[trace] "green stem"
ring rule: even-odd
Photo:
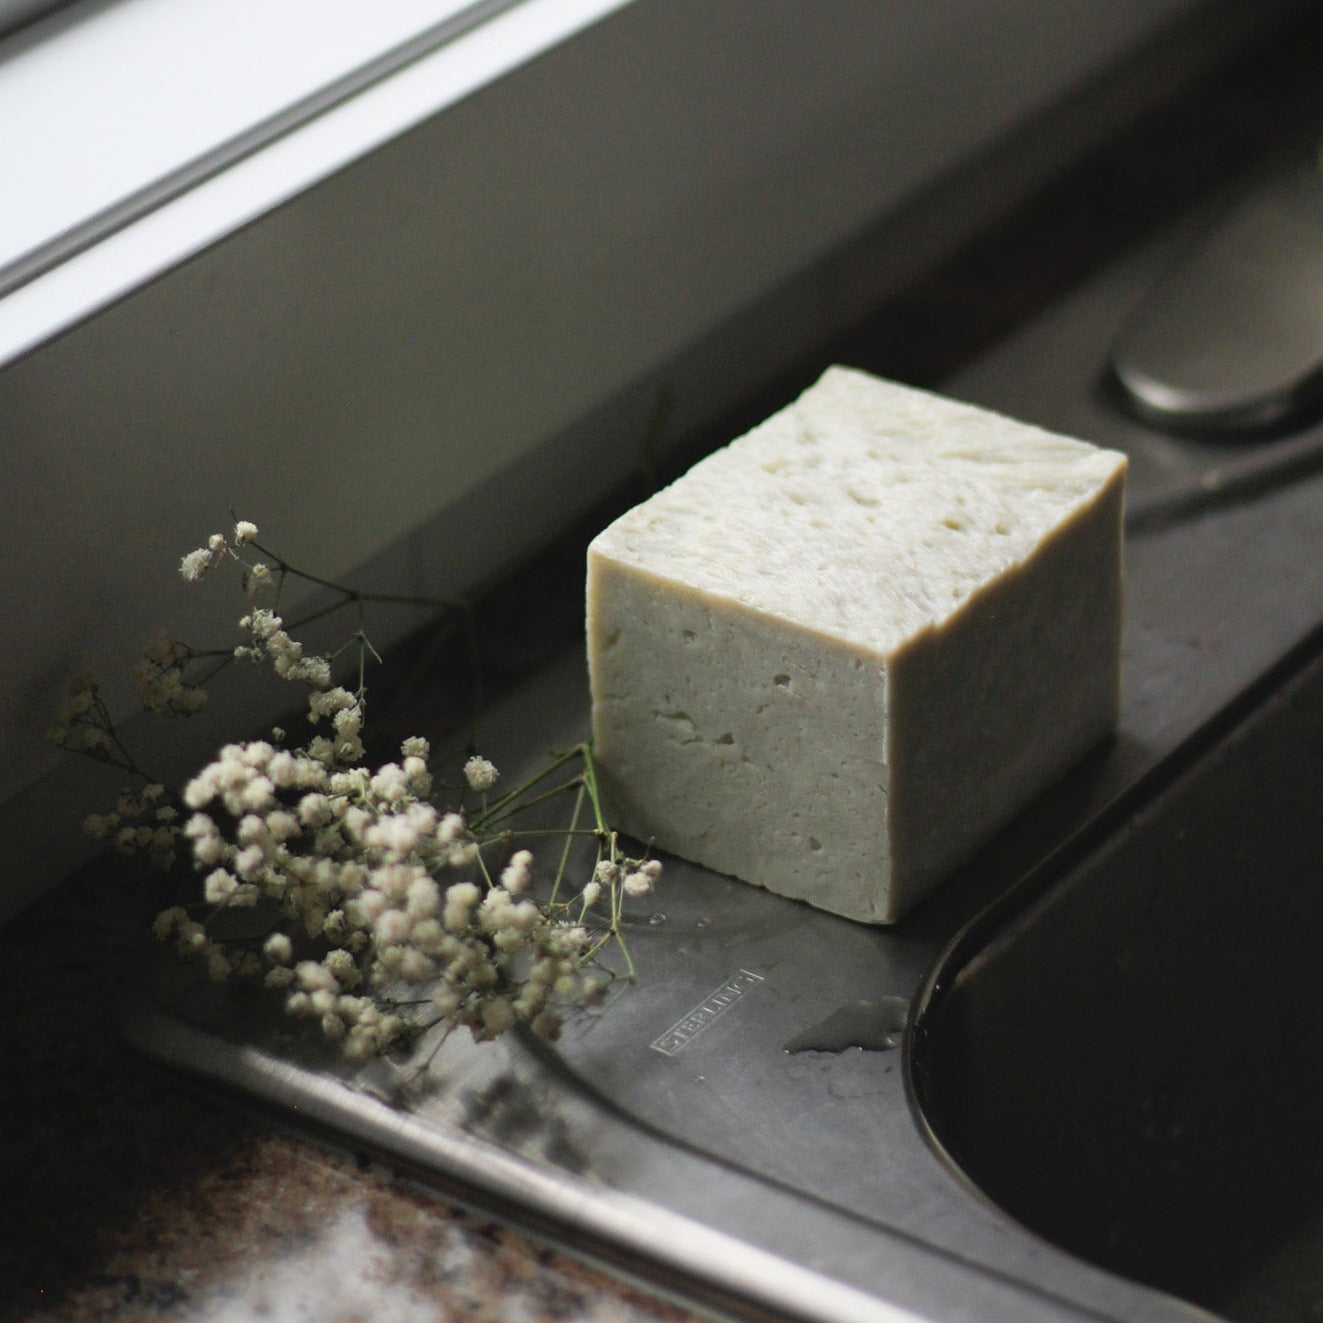
[[[514,840],[543,838],[551,836],[558,837],[580,837],[597,838],[599,834],[595,828],[559,828],[552,827],[539,829],[508,829],[490,842],[484,842],[484,846],[493,843],[506,843]]]
[[[568,830],[567,830],[551,892],[547,906],[555,905],[568,868],[569,857],[573,836],[578,834],[578,827],[585,795],[585,787],[581,784],[576,796]]]
[[[610,832],[602,807],[593,750],[592,741],[588,740],[578,745],[574,752],[581,757],[583,765],[582,777],[592,804],[597,829],[605,838]]]
[[[632,982],[636,977],[636,970],[626,942],[622,934],[617,928],[612,935],[625,962],[626,968],[625,978]]]
[[[572,779],[552,789],[527,799],[513,802],[502,811],[497,811],[498,805],[479,819],[475,819],[475,831],[480,823],[482,830],[490,830],[500,823],[536,805],[547,802],[581,786],[581,779],[577,776]]]
[[[499,796],[488,804],[484,804],[483,809],[471,819],[470,827],[477,833],[493,820],[504,814],[508,808],[533,788],[575,759],[583,746],[577,746],[558,755],[543,769],[535,775],[509,791]]]

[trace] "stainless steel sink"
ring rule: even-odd
[[[933,1141],[976,1190],[1034,1234],[1114,1273],[1140,1280],[1238,1320],[1323,1318],[1323,962],[1323,635],[1323,599],[1314,567],[1323,515],[1319,423],[1263,445],[1175,437],[1127,420],[1097,369],[1105,354],[1105,331],[1140,304],[1188,241],[1183,229],[1133,257],[974,369],[957,386],[978,401],[1128,449],[1132,457],[1129,684],[1153,687],[1142,704],[1163,723],[1202,687],[1221,684],[1228,701],[1135,785],[1128,805],[1000,897],[953,939],[918,1001],[910,1046],[915,1102]]]
[[[1158,794],[1040,893],[999,904],[966,931],[936,972],[918,1017],[911,1057],[919,1106],[937,1141],[980,1191],[1027,1228],[1093,1263],[1243,1320],[1318,1318],[1323,1303],[1323,961],[1323,662],[1312,660],[1278,691],[1195,756]]]
[[[1323,908],[1323,461],[1323,427],[1260,447],[1164,437],[1122,414],[1099,383],[1109,335],[1160,269],[1168,247],[1160,242],[1082,291],[947,388],[951,394],[1128,450],[1133,460],[1121,729],[899,926],[870,930],[674,861],[659,897],[633,914],[638,985],[605,1016],[572,1027],[554,1051],[523,1042],[445,1044],[425,1093],[405,1095],[389,1061],[352,1071],[290,1039],[277,1023],[217,1003],[214,989],[149,986],[128,999],[124,1026],[142,1049],[213,1087],[235,1091],[419,1174],[428,1182],[726,1310],[806,1319],[1113,1320],[1195,1323],[1212,1307],[1233,1318],[1290,1317],[1283,1302],[1315,1308],[1315,1192],[1323,1183],[1323,1144],[1314,1137],[1323,1080],[1323,1000],[1313,985]],[[508,771],[582,734],[587,718],[581,657],[548,672],[485,724],[486,752]]]

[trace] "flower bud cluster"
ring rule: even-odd
[[[238,624],[246,637],[233,656],[270,666],[277,676],[309,685],[307,716],[313,734],[301,748],[285,748],[285,736],[228,744],[184,786],[177,809],[158,784],[122,796],[112,812],[87,817],[86,830],[127,853],[143,851],[168,868],[178,848],[187,849],[200,882],[200,902],[166,909],[155,919],[154,934],[183,957],[199,961],[213,981],[254,980],[280,996],[288,1015],[307,1021],[354,1061],[400,1046],[431,1027],[467,1027],[478,1040],[492,1039],[520,1024],[553,1038],[571,1009],[597,1003],[613,975],[599,957],[609,941],[623,946],[619,926],[624,899],[649,893],[661,868],[655,860],[626,858],[598,815],[596,867],[576,891],[564,883],[570,836],[588,836],[573,819],[549,900],[536,899],[533,855],[509,845],[510,817],[523,789],[488,799],[500,776],[493,762],[475,753],[462,766],[463,783],[482,804],[471,817],[433,805],[429,742],[417,736],[404,741],[396,761],[364,766],[364,695],[334,683],[330,658],[307,655],[274,608],[253,603]],[[227,560],[240,566],[248,595],[256,600],[295,571],[281,561],[264,562],[253,523],[238,520],[230,537],[218,533],[180,560],[180,574],[194,582]],[[144,707],[184,714],[198,710],[207,694],[184,679],[188,665],[205,656],[161,636],[149,647],[136,671]],[[79,677],[53,734],[59,742],[136,772],[89,677]],[[594,784],[587,747],[564,755],[553,768],[583,756],[577,803]],[[360,630],[360,659],[375,654]],[[539,802],[552,795],[536,777]]]
[[[259,532],[256,525],[249,521],[236,521],[232,537],[232,543],[219,533],[212,534],[205,545],[188,553],[181,558],[178,571],[186,581],[196,582],[218,566],[227,556],[243,563],[237,548],[254,540]]]
[[[302,644],[292,638],[284,628],[282,618],[267,608],[257,608],[240,620],[240,627],[250,632],[252,640],[250,644],[236,647],[235,656],[241,659],[270,662],[276,674],[285,679],[301,681],[323,689],[331,684],[331,669],[329,659],[319,656],[305,656]]]
[[[207,924],[170,910],[158,920],[158,935],[204,963],[213,979],[250,975],[283,992],[288,1013],[312,1021],[353,1060],[387,1050],[428,1021],[398,1010],[399,989],[418,988],[409,1003],[426,1005],[430,1023],[466,1027],[479,1039],[492,1038],[521,1022],[550,1037],[557,1033],[567,1009],[593,1001],[601,986],[592,969],[601,941],[582,921],[604,882],[591,881],[580,897],[578,924],[570,921],[567,906],[544,907],[532,898],[534,856],[523,848],[510,853],[494,880],[486,870],[481,844],[461,813],[440,811],[426,798],[432,787],[427,740],[412,738],[402,744],[399,759],[372,770],[355,762],[363,713],[361,697],[335,686],[311,693],[307,715],[314,726],[329,722],[336,736],[317,736],[303,749],[285,750],[263,740],[228,745],[183,788],[183,804],[192,813],[183,826],[209,911],[260,907],[276,925],[257,950],[241,954],[207,936]],[[258,609],[245,618],[245,626],[263,645],[280,636],[279,619]],[[490,787],[497,774],[487,759],[472,758],[464,771],[471,786]],[[624,862],[606,866],[612,888],[632,875]]]

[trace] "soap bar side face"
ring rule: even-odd
[[[888,775],[884,760],[884,682],[879,659],[646,573],[594,549],[588,566],[588,633],[594,733],[600,788],[615,821],[629,834],[713,869],[856,919],[881,921],[879,880],[890,871],[885,803]]]
[[[887,918],[897,919],[1115,729],[1119,714],[1124,469],[1119,469],[1100,492],[1043,541],[1031,557],[981,590],[945,625],[920,634],[890,658],[889,758],[895,775],[889,809],[894,865]]]

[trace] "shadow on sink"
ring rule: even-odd
[[[1033,897],[986,916],[951,949],[916,1020],[909,1055],[915,1099],[936,1144],[981,1192],[1033,1232],[1088,1260],[1239,1320],[1323,1319],[1323,661],[1314,660],[1216,740],[1098,848]]]

